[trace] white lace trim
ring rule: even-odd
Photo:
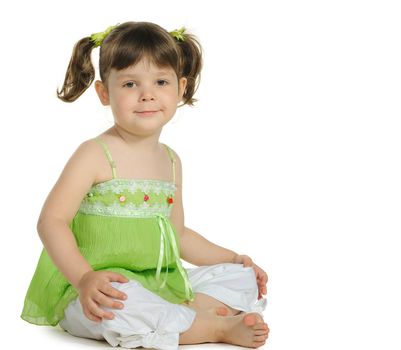
[[[122,206],[119,202],[115,202],[109,205],[107,205],[97,200],[95,203],[89,203],[85,201],[80,206],[79,212],[86,214],[100,215],[105,216],[132,217],[140,217],[142,218],[153,217],[157,214],[160,214],[169,217],[172,209],[172,204],[161,203],[157,203],[150,205],[144,201],[141,205],[136,205],[133,203],[127,203]]]
[[[140,191],[147,193],[153,192],[159,195],[161,192],[167,195],[174,193],[177,187],[176,187],[175,183],[166,181],[145,179],[122,179],[116,178],[97,184],[93,186],[91,191],[94,190],[101,194],[105,194],[110,191],[114,193],[120,193],[124,191],[128,191],[134,193]]]

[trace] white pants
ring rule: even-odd
[[[184,305],[171,303],[143,287],[138,281],[132,280],[126,283],[112,282],[113,287],[126,293],[128,297],[124,302],[124,309],[101,307],[105,310],[114,312],[115,317],[111,320],[103,320],[99,323],[89,320],[84,314],[78,298],[70,303],[65,311],[65,318],[58,324],[69,333],[75,336],[96,339],[105,339],[112,347],[119,346],[129,348],[143,347],[165,350],[177,350],[179,343],[179,334],[189,329],[196,315],[194,310]],[[224,263],[215,265],[186,269],[193,289],[194,293],[204,293],[235,309],[247,312],[257,312],[262,314],[266,306],[266,299],[257,300],[258,290],[255,274],[252,267],[245,267],[241,264]]]

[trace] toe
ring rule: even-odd
[[[264,335],[256,335],[253,337],[253,341],[256,342],[262,342],[266,340],[266,336]]]
[[[255,341],[257,342],[253,342],[252,345],[253,348],[257,348],[264,345],[265,343],[265,341],[259,342]]]
[[[267,326],[265,323],[261,322],[257,322],[254,326],[253,328],[256,330],[266,329],[266,325]]]
[[[244,316],[243,320],[245,324],[245,325],[249,326],[253,326],[257,324],[258,323],[262,323],[263,325],[263,320],[261,316],[257,313],[249,313]]]
[[[266,330],[257,330],[253,333],[256,335],[267,335],[268,333],[268,331]]]
[[[256,321],[256,318],[254,314],[248,314],[244,316],[243,321],[247,326],[251,326],[255,325]]]

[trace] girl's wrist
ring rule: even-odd
[[[75,287],[74,285],[72,285],[76,288],[75,289],[79,290],[81,282],[82,282],[85,276],[89,273],[95,271],[92,269],[90,269],[82,273],[78,280]]]
[[[239,255],[240,254],[234,253],[234,257],[232,259],[232,263],[238,263],[236,262]]]

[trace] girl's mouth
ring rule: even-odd
[[[158,112],[159,111],[137,111],[136,113],[142,116],[150,116]]]

